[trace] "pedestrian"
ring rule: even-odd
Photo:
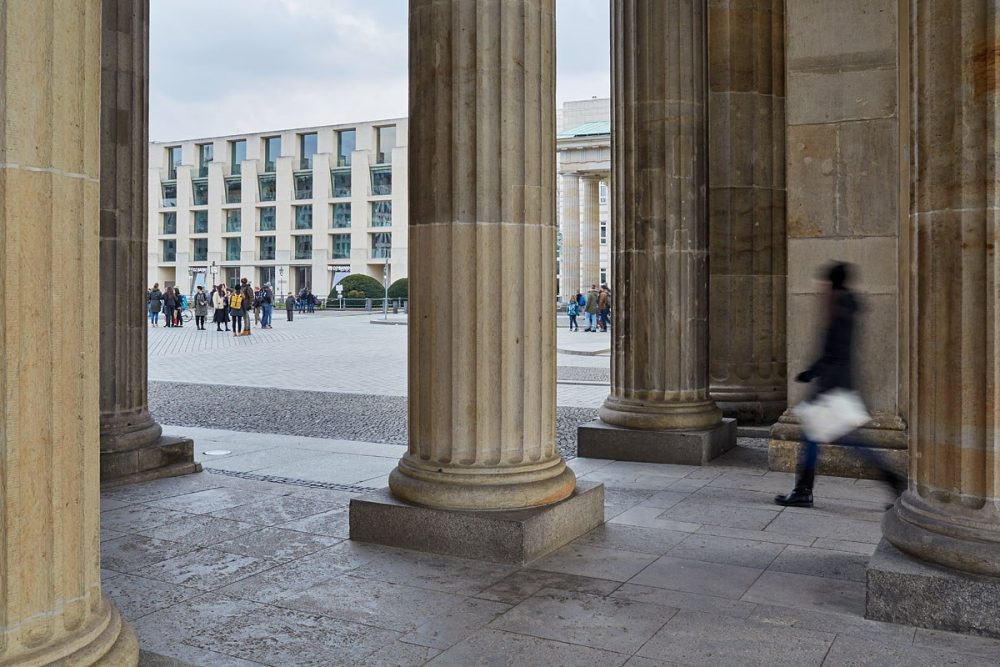
[[[296,299],[292,293],[289,293],[285,301],[286,317],[286,321],[293,321],[294,310],[295,310],[297,304]]]
[[[261,321],[261,315],[260,288],[254,288],[253,310],[254,316],[254,323],[259,325]]]
[[[150,320],[153,327],[158,327],[159,313],[161,312],[163,305],[163,295],[159,288],[158,282],[154,284],[149,296],[149,304]]]
[[[175,326],[179,327],[183,327],[183,314],[187,307],[187,300],[185,295],[183,295],[179,287],[174,287],[176,304],[175,311]]]
[[[232,321],[234,337],[243,335],[243,322],[245,311],[243,301],[243,294],[241,290],[237,289],[232,291],[229,297],[229,313]]]
[[[597,331],[597,317],[599,310],[599,295],[596,284],[592,284],[586,296],[584,309],[586,317],[587,327],[584,332],[593,332]]]
[[[298,296],[297,311],[304,314],[306,309],[306,299],[308,291],[307,288],[304,287],[300,289]]]
[[[209,301],[208,297],[202,285],[198,285],[194,297],[194,306],[196,325],[197,330],[205,330],[205,321],[207,316]]]
[[[226,289],[224,285],[220,284],[213,290],[212,303],[214,310],[213,321],[217,326],[217,331],[222,332],[221,325],[225,324],[225,331],[229,331],[229,318],[227,312],[228,307]]]
[[[859,302],[847,285],[850,278],[850,265],[837,262],[826,268],[821,281],[826,302],[826,319],[820,358],[795,378],[796,382],[816,383],[810,402],[830,398],[832,391],[842,395],[844,391],[853,393],[855,388],[852,364],[856,315],[861,309]],[[784,506],[813,507],[813,490],[818,457],[818,442],[804,430],[794,489],[790,493],[778,495],[774,500],[776,504]],[[899,475],[871,447],[857,439],[833,438],[839,444],[851,446],[855,454],[864,459],[879,472],[881,478],[891,485],[898,496],[906,487],[906,479]]]
[[[569,302],[567,308],[567,312],[569,319],[569,331],[579,331],[579,327],[577,322],[577,318],[579,313],[579,307],[577,298],[580,294],[576,294]]]
[[[274,293],[270,283],[265,283],[261,290],[260,295],[262,314],[262,327],[268,329],[272,329],[272,322],[274,303]]]
[[[243,329],[241,335],[246,336],[251,335],[250,312],[253,309],[255,296],[253,289],[247,278],[241,278],[241,285],[240,290],[243,298],[242,302],[244,310]]]
[[[165,320],[165,327],[174,327],[174,320],[177,304],[176,293],[174,289],[170,287],[167,287],[163,300],[163,309]]]
[[[610,291],[607,284],[602,284],[599,294],[598,299],[599,327],[602,332],[607,332],[608,328],[611,302],[611,298]]]
[[[314,294],[308,289],[306,299],[307,300],[308,312],[311,314],[315,313],[315,308],[317,300]]]

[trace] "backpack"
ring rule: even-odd
[[[568,305],[567,312],[568,316],[574,316],[578,315],[579,309],[578,305],[574,300]]]
[[[239,292],[235,292],[230,298],[230,308],[234,310],[238,310],[242,309],[243,301],[243,295]]]

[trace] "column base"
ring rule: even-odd
[[[598,419],[578,427],[577,454],[582,457],[641,462],[695,465],[703,465],[736,446],[736,420],[724,418],[716,427],[702,430],[648,430],[630,429],[607,424]]]
[[[918,560],[902,552],[884,538],[868,563],[867,575],[866,618],[875,620],[1000,638],[1000,578],[969,574]]]
[[[358,541],[465,558],[523,565],[550,552],[604,523],[604,485],[580,480],[570,497],[553,504],[525,510],[480,512],[435,509],[406,503],[395,498],[387,488],[351,500],[349,512],[350,538]]]
[[[105,597],[103,603],[106,607],[108,617],[104,629],[85,645],[62,657],[58,657],[59,647],[54,647],[45,652],[38,653],[20,658],[18,664],[35,665],[48,665],[52,667],[136,667],[139,657],[139,645],[137,636],[131,627],[127,624],[113,604]]]
[[[787,402],[783,400],[729,400],[716,398],[716,404],[722,411],[724,417],[736,419],[739,426],[769,426],[775,423],[787,409]]]
[[[100,457],[100,475],[102,488],[109,488],[151,480],[200,472],[202,468],[201,464],[194,461],[194,445],[192,439],[163,436],[149,445],[124,451],[102,451]]]

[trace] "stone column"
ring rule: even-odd
[[[139,656],[136,637],[101,591],[99,558],[98,377],[98,325],[96,316],[67,318],[66,304],[79,304],[81,293],[98,284],[99,174],[101,23],[101,0],[5,2],[0,29],[3,66],[0,70],[0,284],[4,286],[4,308],[0,320],[0,552],[0,665],[136,665]],[[45,296],[40,305],[39,284]]]
[[[591,285],[598,284],[600,276],[600,213],[599,196],[600,176],[582,176],[582,197],[580,211],[581,228],[580,237],[581,254],[580,267],[580,286],[584,293],[590,289]]]
[[[149,414],[147,396],[147,320],[144,309],[147,256],[148,198],[148,79],[149,11],[148,0],[103,0],[101,110],[100,310],[100,414],[101,480],[108,485],[200,471],[200,465],[193,462],[193,443],[188,439],[161,438],[161,427]]]
[[[582,427],[579,436],[580,455],[620,459],[702,463],[735,444],[734,422],[722,423],[722,413],[708,394],[708,298],[707,133],[707,45],[705,0],[614,0],[612,5],[613,173],[612,207],[614,220],[612,365],[611,393],[600,410],[600,423]],[[635,431],[617,432],[607,426]]]
[[[1000,636],[1000,498],[1000,450],[998,428],[997,359],[1000,352],[1000,331],[997,327],[1000,262],[996,257],[998,182],[998,108],[995,61],[1000,32],[993,0],[956,0],[947,3],[913,0],[910,5],[911,181],[909,295],[909,489],[883,519],[884,537],[911,559],[883,542],[869,567],[868,614],[874,618]]]
[[[574,173],[562,174],[562,189],[561,224],[562,238],[560,262],[560,293],[566,301],[581,291],[580,274],[581,258],[580,177]]]
[[[771,424],[782,414],[786,405],[786,360],[785,305],[786,285],[784,55],[784,0],[753,0],[737,3],[710,0],[708,13],[709,39],[709,206],[710,292],[709,340],[710,393],[725,413],[745,424]]]

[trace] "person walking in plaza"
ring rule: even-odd
[[[183,313],[187,308],[187,302],[186,298],[182,293],[179,287],[174,286],[174,289],[176,305],[174,311],[174,326],[179,327],[183,327]]]
[[[205,330],[205,321],[207,316],[209,301],[208,297],[202,285],[198,285],[194,297],[194,307],[196,326],[198,330]]]
[[[172,288],[168,287],[163,298],[163,309],[166,327],[173,327],[174,323],[175,311],[177,306],[176,291]]]
[[[313,314],[315,313],[315,308],[317,300],[314,294],[308,289],[306,299],[308,309],[308,313]]]
[[[308,290],[304,287],[299,290],[297,306],[296,310],[304,315],[306,308],[306,301]]]
[[[596,284],[592,284],[591,288],[586,297],[584,309],[586,317],[587,325],[585,332],[592,332],[597,331],[597,317],[599,310],[599,295]]]
[[[243,294],[241,290],[237,289],[232,291],[229,297],[229,312],[232,322],[234,337],[241,336],[243,332],[243,322],[245,311],[243,301]]]
[[[572,297],[567,306],[567,314],[569,318],[569,331],[579,331],[577,319],[579,312],[578,298],[579,294]]]
[[[261,323],[262,328],[268,329],[272,329],[272,320],[274,304],[274,293],[270,283],[265,283],[260,292],[260,298],[262,314]]]
[[[149,296],[149,304],[150,322],[153,327],[158,327],[159,315],[163,306],[163,295],[159,288],[158,282],[154,284]]]
[[[254,291],[247,278],[241,278],[241,285],[240,290],[243,298],[242,303],[244,311],[243,326],[243,330],[240,335],[247,336],[251,335],[250,316],[250,312],[254,305]]]
[[[797,375],[796,382],[805,383],[816,382],[809,403],[840,397],[853,395],[855,386],[852,360],[855,337],[857,313],[861,311],[859,301],[847,285],[850,279],[850,268],[848,264],[838,262],[827,267],[821,280],[826,301],[826,319],[820,358],[808,368]],[[813,490],[818,459],[818,442],[807,434],[810,424],[804,421],[803,436],[794,489],[790,493],[775,496],[775,503],[782,506],[813,507]],[[892,486],[897,496],[906,489],[906,479],[895,472],[887,462],[865,443],[857,439],[833,438],[838,444],[851,446],[856,455],[863,459],[878,472],[881,478]],[[847,421],[853,417],[847,412],[851,405],[838,398],[844,407],[843,411],[833,417]],[[856,423],[867,420],[866,413]],[[864,412],[863,405],[854,412]]]
[[[214,308],[213,322],[217,324],[217,331],[222,332],[221,325],[225,325],[225,331],[229,331],[229,318],[227,312],[228,306],[225,286],[220,283],[213,291],[212,300],[212,304]]]
[[[254,318],[254,324],[259,325],[261,321],[261,315],[260,288],[254,288],[253,310]]]
[[[598,323],[599,327],[602,332],[607,332],[610,317],[611,295],[607,284],[602,284],[598,298],[598,315],[599,319]]]
[[[293,322],[294,311],[296,307],[297,303],[295,296],[290,292],[285,300],[286,317],[286,321]]]

